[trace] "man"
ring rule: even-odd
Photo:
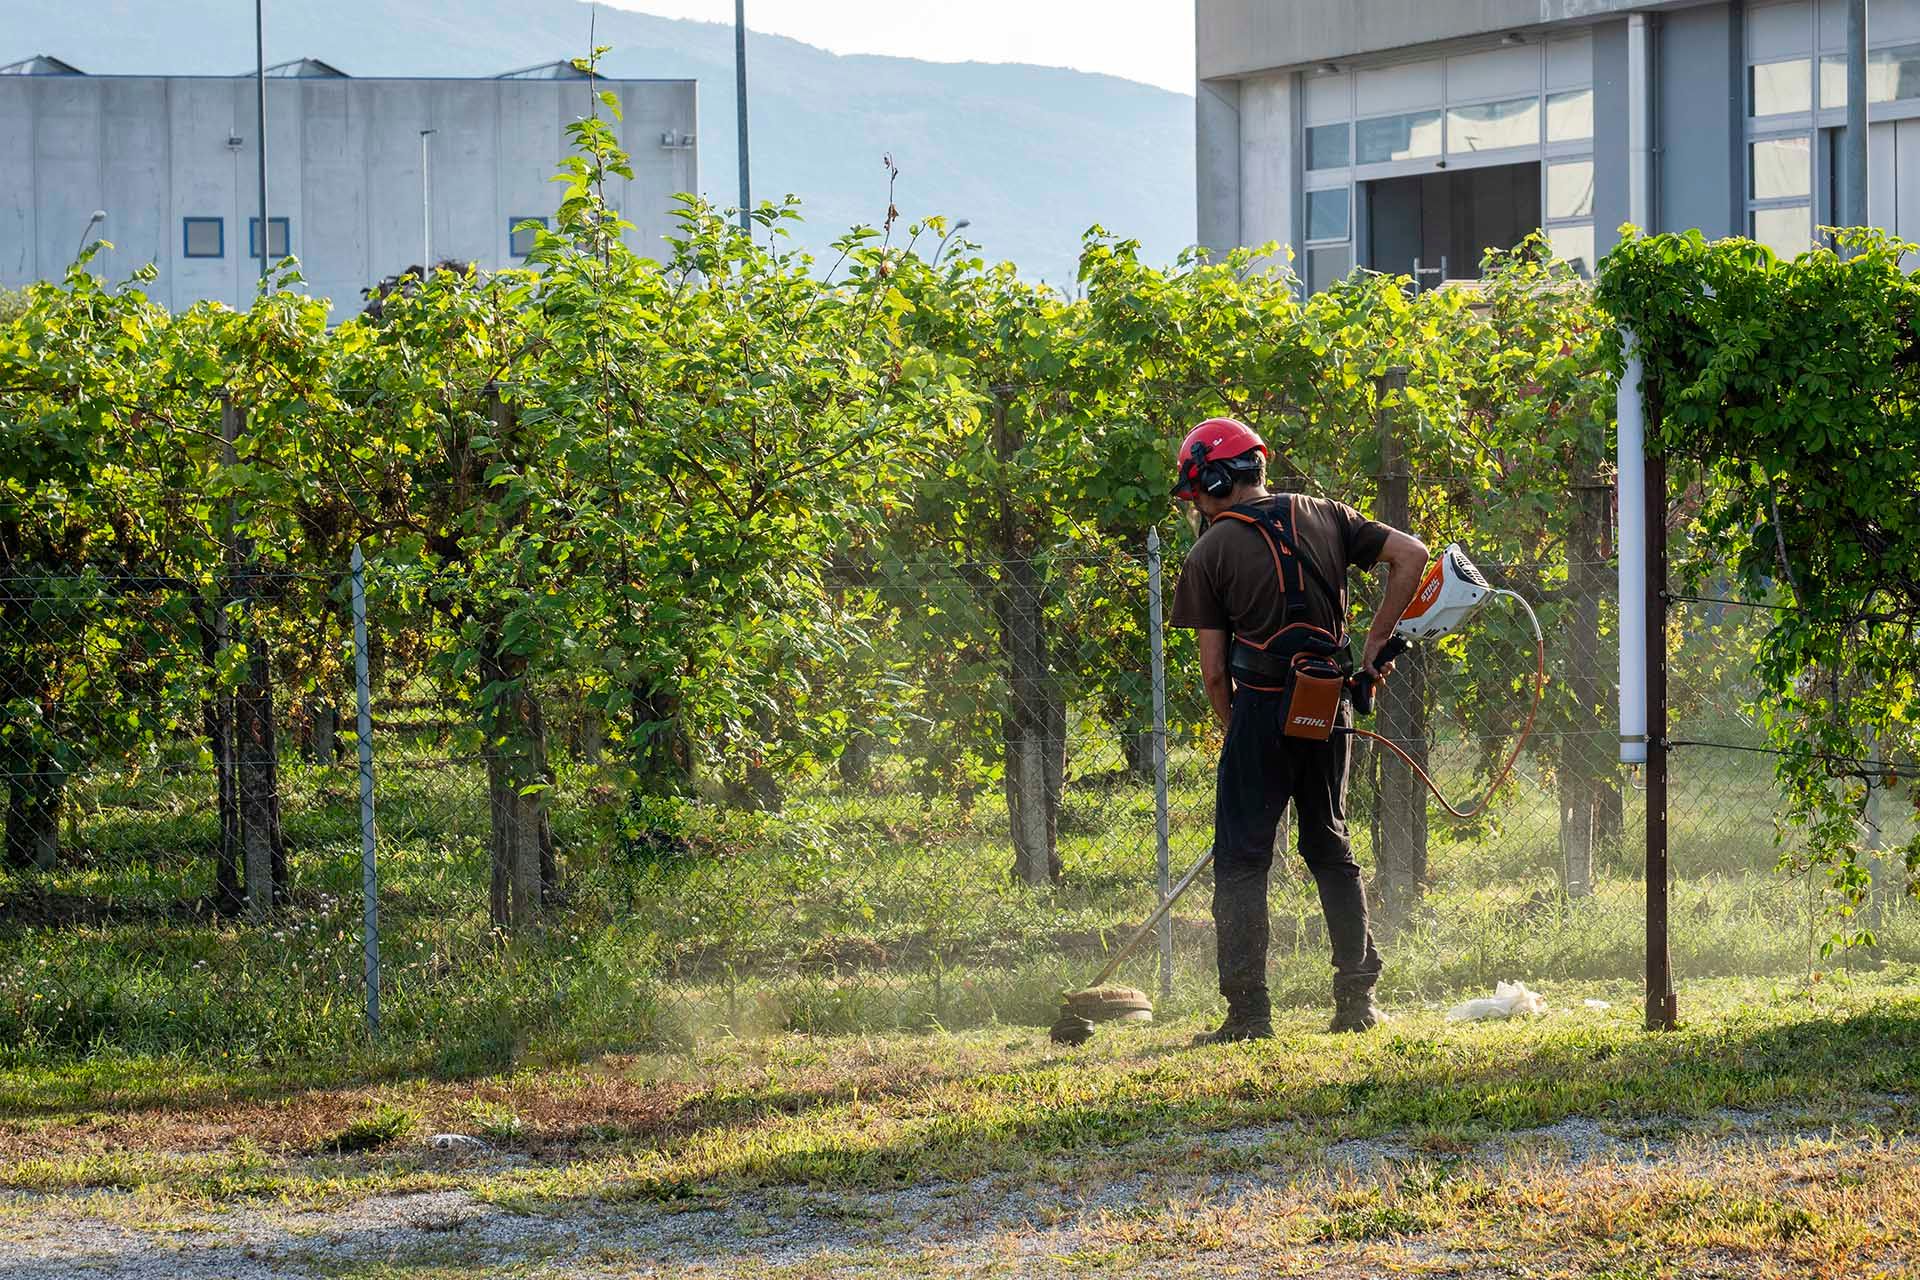
[[[1321,742],[1282,734],[1282,715],[1294,654],[1307,653],[1339,661],[1348,657],[1345,582],[1349,565],[1389,567],[1388,587],[1363,644],[1361,675],[1383,680],[1394,664],[1375,670],[1374,661],[1410,601],[1428,563],[1423,542],[1331,500],[1266,490],[1267,446],[1253,430],[1233,419],[1212,419],[1193,429],[1181,446],[1174,497],[1191,502],[1208,524],[1182,569],[1173,607],[1173,625],[1196,629],[1205,689],[1226,735],[1216,779],[1214,912],[1220,987],[1229,1007],[1225,1023],[1200,1041],[1213,1044],[1272,1036],[1266,969],[1269,934],[1267,888],[1278,824],[1290,797],[1295,805],[1299,850],[1316,880],[1331,945],[1335,1012],[1330,1031],[1366,1031],[1385,1018],[1372,1001],[1382,964],[1371,937],[1361,871],[1352,856],[1345,818],[1352,715],[1342,698],[1331,737]]]

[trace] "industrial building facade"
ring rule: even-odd
[[[333,300],[335,321],[354,312],[367,285],[422,262],[424,252],[498,269],[524,258],[532,236],[513,229],[529,219],[551,223],[561,188],[551,180],[570,145],[565,126],[595,109],[594,92],[616,93],[624,117],[615,124],[635,177],[609,181],[609,203],[635,226],[626,238],[639,252],[655,254],[671,223],[674,193],[698,190],[694,81],[589,80],[561,62],[489,79],[366,79],[350,77],[321,62],[304,60],[273,68],[267,78],[268,254],[296,257],[311,293]],[[150,295],[176,310],[206,299],[245,308],[261,274],[255,78],[89,76],[45,55],[0,68],[0,287],[62,277],[84,238],[102,237],[114,246],[94,261],[97,272],[118,280],[150,261],[159,271]],[[104,226],[87,227],[97,210],[105,213]]]
[[[1484,249],[1508,246],[1543,227],[1557,253],[1590,269],[1627,221],[1654,232],[1698,228],[1709,237],[1748,234],[1787,255],[1808,248],[1820,226],[1837,222],[1840,143],[1847,105],[1845,0],[1668,0],[1198,0],[1198,229],[1200,242],[1216,249],[1276,241],[1294,248],[1296,271],[1315,290],[1357,266],[1436,279],[1474,276]],[[1920,0],[1870,0],[1868,77],[1870,221],[1920,241]]]

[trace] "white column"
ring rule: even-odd
[[[1652,184],[1651,56],[1652,27],[1647,14],[1635,13],[1628,17],[1627,55],[1628,67],[1629,213],[1629,221],[1644,231],[1653,231],[1651,202]]]
[[[1640,764],[1647,761],[1647,679],[1646,552],[1645,433],[1642,381],[1643,367],[1634,333],[1623,332],[1628,361],[1617,387],[1617,423],[1618,525],[1617,529],[1620,759],[1623,763]]]

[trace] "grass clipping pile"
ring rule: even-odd
[[[1048,1031],[1053,1042],[1065,1045],[1079,1045],[1091,1038],[1096,1025],[1102,1023],[1150,1023],[1153,1019],[1152,1003],[1145,993],[1135,988],[1111,985],[1102,985],[1064,993],[1061,1015]]]

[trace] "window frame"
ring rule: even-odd
[[[1330,184],[1309,188],[1304,192],[1306,208],[1302,239],[1306,247],[1327,247],[1351,242],[1354,238],[1354,192],[1351,183],[1334,185]],[[1344,197],[1345,209],[1344,228],[1338,236],[1314,236],[1311,229],[1313,196],[1324,195],[1337,191]]]
[[[283,242],[283,252],[277,256],[269,255],[269,260],[277,262],[292,256],[290,217],[269,215],[265,248],[270,251],[275,223],[279,225]],[[261,256],[259,216],[248,215],[248,259],[257,261]]]
[[[1591,217],[1548,221],[1543,218],[1540,230],[1548,239],[1550,247],[1555,232],[1562,232],[1584,230],[1595,237],[1593,255],[1597,259],[1598,253],[1598,242],[1595,219]],[[1590,279],[1598,261],[1589,260],[1585,262],[1585,268],[1579,272],[1583,278]]]
[[[1387,171],[1410,172],[1424,172],[1432,169],[1436,162],[1446,158],[1446,130],[1447,108],[1444,104],[1435,107],[1354,118],[1353,123],[1353,170],[1366,170],[1370,175],[1387,176]],[[1439,126],[1439,145],[1436,151],[1419,155],[1378,160],[1363,160],[1358,153],[1358,136],[1361,125],[1386,120],[1395,120],[1430,113],[1435,117]]]
[[[1805,54],[1792,55],[1747,62],[1744,75],[1744,115],[1747,120],[1764,120],[1769,121],[1804,116],[1814,109],[1819,101],[1818,58]],[[1807,63],[1808,102],[1806,106],[1762,113],[1756,111],[1754,75],[1757,68],[1784,65],[1790,63]]]
[[[550,219],[545,215],[526,215],[509,218],[507,228],[507,245],[509,258],[518,261],[523,261],[531,255],[532,247],[525,253],[517,252],[515,248],[516,235],[523,224],[530,223],[538,223],[541,231],[551,230]]]
[[[1316,125],[1303,124],[1303,160],[1306,172],[1318,174],[1332,173],[1352,169],[1354,161],[1355,122],[1351,119]],[[1341,129],[1345,136],[1344,160],[1337,164],[1316,167],[1313,162],[1312,136],[1316,131]]]
[[[1512,154],[1542,146],[1545,141],[1545,94],[1543,90],[1530,98],[1507,95],[1494,98],[1477,98],[1470,100],[1450,101],[1445,105],[1442,131],[1443,155],[1451,166],[1456,160],[1465,161],[1491,155],[1495,156]],[[1522,102],[1530,103],[1535,112],[1534,137],[1531,142],[1510,143],[1500,147],[1457,149],[1453,146],[1453,114],[1457,111],[1486,106],[1495,106]]]
[[[1809,128],[1798,128],[1789,131],[1768,133],[1747,138],[1744,156],[1743,193],[1748,208],[1811,203],[1817,187],[1816,174],[1815,133]],[[1807,186],[1805,191],[1784,195],[1762,196],[1755,194],[1754,177],[1753,148],[1764,144],[1795,141],[1805,143],[1807,164]]]
[[[1574,152],[1559,152],[1549,149],[1542,155],[1540,162],[1540,231],[1551,240],[1555,233],[1576,230],[1595,232],[1595,258],[1598,256],[1597,218],[1597,177],[1594,196],[1596,207],[1586,214],[1558,218],[1549,216],[1548,185],[1550,170],[1555,164],[1578,163],[1595,164],[1595,157],[1588,143],[1589,150]],[[1587,261],[1583,278],[1589,278],[1597,265],[1597,261]]]
[[[1811,115],[1814,122],[1821,127],[1845,125],[1846,107],[1844,101],[1839,106],[1829,107],[1821,105],[1825,79],[1825,64],[1832,59],[1840,62],[1840,75],[1844,80],[1844,57],[1824,53],[1816,62],[1814,90],[1815,108]],[[1920,96],[1875,101],[1869,91],[1868,109],[1869,123],[1920,117]],[[1869,49],[1870,75],[1872,58],[1877,54],[1910,51],[1920,54],[1920,42],[1905,39],[1899,43]]]
[[[1489,150],[1459,151],[1451,145],[1449,113],[1455,108],[1521,100],[1526,96],[1509,91],[1476,94],[1450,74],[1450,66],[1457,53],[1442,56],[1441,94],[1434,104],[1422,108],[1361,115],[1358,111],[1357,67],[1340,72],[1347,78],[1348,121],[1354,126],[1350,147],[1353,162],[1345,175],[1356,182],[1434,172],[1441,168],[1485,167],[1591,154],[1593,138],[1547,140],[1548,98],[1563,94],[1595,91],[1590,74],[1582,82],[1554,78],[1550,63],[1553,38],[1530,41],[1540,64],[1535,99],[1539,105],[1539,134],[1534,142]],[[1359,125],[1372,121],[1416,114],[1423,111],[1438,111],[1442,136],[1438,153],[1397,160],[1363,161],[1359,155]],[[1424,54],[1367,65],[1366,70],[1430,61],[1434,55]],[[1342,171],[1332,169],[1308,171],[1319,177],[1330,177]],[[1298,124],[1298,141],[1304,153],[1306,124]],[[1315,127],[1337,122],[1322,117]]]
[[[1594,137],[1593,112],[1594,86],[1590,85],[1548,90],[1542,94],[1542,145],[1549,147],[1560,145],[1575,145],[1590,148]],[[1551,137],[1551,120],[1553,99],[1570,97],[1577,94],[1584,94],[1588,100],[1588,127],[1586,133],[1577,137],[1557,138]]]
[[[204,261],[219,260],[226,258],[224,235],[224,216],[182,216],[182,258]],[[193,224],[210,224],[216,229],[218,244],[217,251],[213,253],[194,253],[191,248],[191,236]]]
[[[1569,63],[1563,58],[1556,73],[1554,58],[1557,44],[1592,40],[1589,34],[1560,41],[1551,36],[1529,41],[1539,62],[1532,99],[1537,110],[1537,130],[1531,142],[1483,150],[1461,151],[1453,146],[1451,113],[1458,108],[1527,100],[1528,95],[1509,88],[1493,93],[1475,92],[1471,78],[1452,74],[1457,51],[1443,55],[1438,99],[1419,107],[1363,114],[1358,111],[1359,72],[1432,61],[1434,55],[1428,52],[1342,66],[1337,70],[1301,72],[1302,77],[1338,75],[1345,81],[1338,92],[1326,94],[1311,113],[1303,107],[1294,124],[1294,138],[1300,159],[1294,171],[1299,203],[1295,232],[1302,252],[1303,282],[1311,289],[1309,250],[1347,247],[1349,265],[1359,265],[1358,249],[1364,230],[1358,183],[1444,171],[1527,163],[1538,164],[1540,228],[1545,231],[1592,230],[1594,217],[1547,219],[1546,182],[1551,164],[1571,160],[1592,162],[1595,146],[1592,129],[1583,138],[1549,138],[1549,121],[1553,100],[1584,94],[1591,105],[1595,89],[1589,58]],[[1430,113],[1438,117],[1440,134],[1436,153],[1395,160],[1363,160],[1359,154],[1359,128],[1369,122]],[[1306,235],[1311,194],[1335,186],[1347,187],[1349,239],[1342,241],[1311,239]],[[1347,123],[1349,166],[1308,169],[1308,130]],[[1345,110],[1336,115],[1332,107],[1344,98]]]
[[[1590,154],[1577,156],[1557,157],[1544,157],[1541,162],[1541,225],[1543,229],[1552,225],[1587,223],[1594,221],[1597,198],[1597,180],[1594,157]],[[1552,170],[1557,167],[1569,167],[1583,163],[1589,170],[1588,210],[1584,213],[1561,215],[1553,215],[1550,199]]]
[[[1357,266],[1352,239],[1347,240],[1319,242],[1305,246],[1301,256],[1303,270],[1300,277],[1304,292],[1310,296],[1321,291],[1330,285],[1332,281],[1316,281],[1314,277],[1313,264],[1315,254],[1340,251],[1345,255],[1346,269],[1338,278],[1343,280],[1352,274]]]
[[[1806,246],[1797,252],[1803,252],[1816,247],[1816,232],[1812,200],[1810,196],[1788,200],[1750,202],[1746,212],[1746,226],[1742,234],[1765,246],[1766,242],[1757,236],[1756,218],[1762,214],[1787,211],[1799,211],[1803,213],[1806,226]],[[1780,253],[1775,249],[1776,257]]]

